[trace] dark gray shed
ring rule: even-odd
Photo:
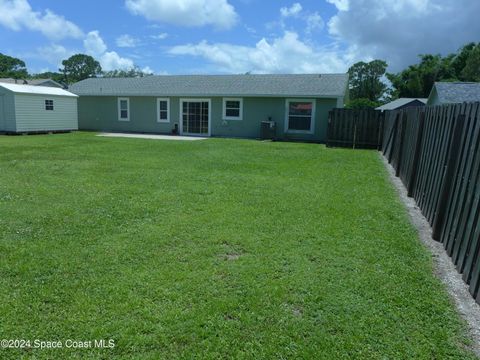
[[[376,110],[382,110],[380,111],[402,109],[407,107],[418,106],[425,106],[427,99],[425,98],[400,98],[395,100],[376,108]]]

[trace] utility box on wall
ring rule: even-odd
[[[275,140],[276,136],[276,123],[270,119],[267,121],[262,121],[261,124],[261,139],[264,140]]]

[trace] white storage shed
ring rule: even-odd
[[[59,88],[40,86],[0,83],[0,132],[5,133],[25,133],[67,131],[78,130],[78,124],[77,101],[78,96],[67,91]]]

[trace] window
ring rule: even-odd
[[[129,121],[129,98],[118,98],[118,120],[121,121]]]
[[[45,100],[45,110],[53,111],[54,109],[54,107],[53,100]]]
[[[228,120],[242,120],[243,116],[243,99],[239,98],[224,98],[223,101],[223,119]]]
[[[170,122],[170,118],[169,114],[170,110],[170,106],[169,99],[165,98],[165,99],[160,98],[158,99],[157,100],[157,122],[161,122],[166,123]]]
[[[314,100],[294,99],[296,100],[286,100],[286,117],[285,126],[286,132],[297,133],[313,133],[314,126],[315,108],[315,104]]]

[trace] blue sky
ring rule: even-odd
[[[380,58],[388,62],[393,72],[415,62],[419,53],[452,53],[468,41],[480,41],[480,22],[476,21],[480,10],[480,0],[327,0],[274,1],[258,0],[92,0],[74,1],[50,0],[0,0],[0,52],[23,59],[31,73],[57,69],[62,60],[75,53],[87,53],[99,60],[104,70],[135,66],[159,74],[220,73],[289,73],[344,72],[356,61]]]

